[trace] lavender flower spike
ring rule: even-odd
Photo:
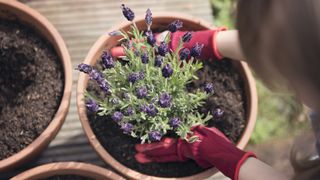
[[[128,81],[133,84],[134,83],[138,80],[140,79],[139,73],[132,73],[128,75]]]
[[[154,46],[155,42],[156,44],[156,39],[152,32],[153,31],[146,31],[145,36],[146,34],[147,39],[147,43],[151,45],[152,46]]]
[[[149,31],[152,24],[152,13],[150,9],[148,8],[146,12],[145,20],[148,28]]]
[[[170,24],[169,23],[168,30],[172,33],[173,33],[177,31],[178,29],[182,28],[183,24],[183,22],[179,20],[175,20],[175,21]]]
[[[180,60],[185,60],[189,57],[190,53],[190,50],[187,48],[183,48],[179,53]]]
[[[103,74],[99,71],[95,69],[92,69],[90,73],[89,74],[90,79],[93,80],[97,81],[99,83],[103,81],[104,81]]]
[[[120,31],[118,30],[114,30],[116,31],[112,31],[107,34],[110,36],[121,36],[122,35]]]
[[[171,127],[176,128],[181,124],[181,122],[180,118],[175,117],[175,118],[170,119],[169,124]]]
[[[170,64],[166,64],[162,69],[162,73],[163,77],[167,78],[171,76],[173,74],[173,70]]]
[[[133,129],[133,125],[130,123],[124,123],[122,124],[121,125],[121,129],[122,129],[124,134],[130,134]]]
[[[172,97],[168,94],[170,93],[166,93],[166,92],[162,94],[161,94],[158,102],[161,107],[163,108],[170,107],[172,99]]]
[[[144,87],[141,87],[137,89],[137,93],[136,94],[139,99],[141,99],[147,96],[148,92],[147,88],[143,86]]]
[[[122,12],[125,17],[128,21],[133,21],[133,20],[135,16],[133,11],[128,7],[123,4],[121,5],[122,11]]]
[[[220,108],[215,108],[217,109],[214,109],[212,113],[215,118],[220,118],[224,115],[224,111]]]
[[[148,105],[146,108],[146,112],[148,115],[153,117],[156,116],[157,112],[158,114],[158,109],[152,104]]]
[[[126,112],[128,116],[130,116],[134,114],[135,112],[135,111],[132,107],[128,107]]]
[[[163,58],[164,59],[162,56],[158,55],[157,55],[155,59],[155,63],[154,66],[158,67],[162,67],[161,66],[163,62]]]
[[[158,48],[158,51],[159,55],[164,56],[169,52],[169,47],[168,46],[165,42],[161,42]]]
[[[162,137],[162,134],[158,131],[152,131],[148,133],[149,140],[152,141],[160,141]]]
[[[116,122],[120,122],[122,120],[123,116],[123,114],[121,112],[117,111],[116,110],[112,116],[112,119]]]
[[[183,35],[182,40],[184,43],[189,42],[191,40],[192,36],[192,32],[188,31],[190,32],[187,32]]]
[[[77,70],[81,71],[79,72],[85,72],[83,73],[89,74],[92,70],[93,69],[92,66],[82,63],[81,64],[80,63],[76,69]]]
[[[206,83],[204,86],[204,91],[209,94],[210,93],[214,92],[213,91],[213,83]]]
[[[99,106],[93,99],[89,99],[86,103],[86,107],[91,111],[93,112],[97,112],[99,110]]]
[[[149,62],[149,58],[147,52],[144,52],[141,56],[141,60],[143,64],[147,64]]]
[[[190,54],[191,56],[195,58],[200,57],[202,49],[204,45],[202,44],[196,43],[192,48]]]
[[[102,61],[103,64],[105,68],[109,69],[114,67],[115,65],[115,63],[111,55],[106,51],[104,51],[101,57]]]

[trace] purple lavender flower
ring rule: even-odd
[[[183,22],[179,20],[175,20],[175,21],[170,24],[169,23],[168,30],[173,33],[177,31],[178,29],[182,28]]]
[[[162,63],[163,63],[163,59],[165,58],[161,57],[163,56],[157,55],[155,59],[155,64],[153,64],[157,67],[161,67]]]
[[[166,42],[161,42],[158,48],[158,51],[159,55],[164,56],[169,52],[168,44],[164,43]]]
[[[95,81],[99,82],[104,80],[103,76],[101,72],[95,69],[92,69],[90,73],[89,74],[89,78],[92,80],[97,80]]]
[[[115,63],[111,55],[106,51],[104,51],[101,57],[102,61],[103,64],[105,68],[109,69],[114,67],[115,65]]]
[[[207,82],[209,83],[205,83],[204,87],[204,91],[209,94],[209,93],[213,93],[213,83]]]
[[[170,64],[166,64],[162,69],[162,73],[163,77],[167,78],[171,76],[173,74],[173,70]]]
[[[130,134],[133,129],[133,125],[130,123],[124,123],[122,124],[121,125],[121,129],[122,129],[124,134]]]
[[[143,64],[147,64],[149,62],[149,58],[147,52],[144,52],[141,56],[141,60]]]
[[[86,107],[91,111],[93,112],[97,112],[99,110],[99,106],[93,99],[89,99],[86,103]]]
[[[140,108],[139,106],[141,112],[147,112],[147,105],[143,104],[141,106],[140,104]]]
[[[158,109],[152,104],[148,105],[146,108],[146,112],[148,115],[153,117],[156,116],[157,112],[158,114]]]
[[[224,111],[220,108],[215,108],[217,109],[214,109],[212,113],[215,118],[220,118],[224,115]]]
[[[155,36],[153,35],[152,31],[147,31],[145,34],[147,38],[147,43],[151,45],[151,46],[155,46],[154,45],[156,42]]]
[[[204,45],[202,44],[196,43],[192,48],[190,52],[190,55],[195,58],[200,57],[202,49]]]
[[[143,71],[140,71],[139,74],[139,80],[140,80],[144,79],[145,75]]]
[[[132,107],[128,107],[126,112],[128,116],[130,116],[134,114],[135,112],[133,108]]]
[[[170,119],[169,124],[171,127],[176,128],[181,124],[181,122],[180,118],[175,117],[175,118]]]
[[[110,94],[110,86],[106,80],[103,80],[98,82],[99,86],[102,90],[108,94]]]
[[[119,111],[115,111],[112,116],[112,119],[116,122],[120,122],[122,119],[123,118],[123,114]]]
[[[132,73],[128,75],[128,81],[133,84],[134,83],[138,80],[139,80],[139,73]]]
[[[152,131],[148,133],[149,140],[152,141],[160,141],[162,137],[162,134],[158,131]]]
[[[89,65],[82,63],[81,64],[80,63],[76,69],[77,70],[81,71],[79,72],[85,72],[83,73],[89,74],[92,70],[93,68]]]
[[[147,88],[145,86],[141,86],[143,87],[138,88],[136,94],[139,99],[141,99],[147,96],[148,92]]]
[[[117,98],[113,98],[112,97],[111,102],[116,105],[117,104],[119,104],[119,99]]]
[[[117,30],[113,31],[112,31],[107,34],[110,36],[121,36],[121,32]]]
[[[123,4],[121,5],[122,11],[122,12],[125,17],[128,21],[133,21],[133,20],[135,16],[133,11],[128,7]]]
[[[166,92],[161,94],[158,102],[161,107],[164,108],[169,107],[171,104],[172,98],[170,94]]]
[[[148,27],[149,30],[152,24],[152,13],[150,9],[148,8],[146,12],[145,21]]]
[[[185,43],[190,41],[192,37],[192,32],[187,32],[183,35],[182,40],[184,43]]]
[[[189,57],[190,53],[190,50],[187,48],[182,48],[184,49],[180,50],[179,54],[180,60],[185,60]]]

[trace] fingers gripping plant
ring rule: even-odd
[[[96,113],[100,116],[107,116],[118,124],[125,134],[141,139],[141,143],[158,141],[170,131],[174,132],[180,137],[190,142],[196,141],[197,137],[189,130],[192,126],[204,124],[213,117],[208,114],[200,114],[197,109],[204,104],[204,100],[214,93],[212,83],[207,83],[202,91],[199,89],[193,93],[187,91],[186,85],[197,79],[195,72],[202,68],[202,63],[197,60],[201,52],[203,45],[197,44],[191,49],[184,48],[183,44],[189,41],[192,37],[192,32],[187,32],[181,39],[178,48],[173,52],[169,49],[168,44],[170,40],[170,34],[168,34],[163,42],[157,43],[154,35],[151,30],[152,20],[152,14],[149,8],[146,13],[146,18],[147,30],[140,32],[134,22],[132,23],[130,32],[118,31],[110,33],[112,35],[119,35],[123,37],[120,39],[126,55],[120,59],[126,61],[125,65],[105,51],[102,53],[101,60],[105,70],[99,71],[95,68],[86,64],[79,64],[77,69],[89,75],[90,79],[96,82],[105,94],[105,98],[100,98],[90,91],[85,93],[87,109]],[[122,4],[122,10],[124,15],[129,21],[133,21],[134,13],[126,6]],[[172,33],[182,27],[182,22],[178,20],[172,23],[168,26],[168,30]]]

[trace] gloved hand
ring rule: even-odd
[[[220,54],[217,47],[216,42],[216,36],[218,32],[226,30],[226,28],[225,27],[221,27],[214,30],[210,30],[196,31],[192,33],[192,37],[190,41],[184,44],[184,47],[191,49],[197,42],[204,45],[201,55],[199,58],[205,60],[210,58],[221,59],[223,58]],[[178,46],[180,38],[187,32],[185,31],[176,31],[178,32],[171,33],[171,40],[168,45],[170,49],[174,51]],[[124,56],[125,54],[123,48],[119,46],[120,47],[115,47],[111,49],[111,55],[114,57]],[[155,34],[156,40],[158,44],[164,39],[165,35]],[[169,33],[171,32],[166,32]]]
[[[193,143],[189,143],[184,140],[180,139],[167,138],[163,138],[161,142],[154,143],[148,144],[138,144],[135,146],[137,153],[135,156],[136,160],[141,163],[158,162],[186,161],[189,159],[195,160],[197,164],[204,168],[208,168],[214,166],[218,169],[225,175],[233,179],[238,179],[239,170],[243,162],[249,157],[256,157],[253,153],[243,151],[239,149],[235,146],[217,129],[213,127],[209,128],[202,126],[196,126],[191,129],[194,135],[198,136],[200,140]]]

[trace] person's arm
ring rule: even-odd
[[[278,172],[268,165],[261,161],[255,158],[248,158],[242,165],[240,168],[239,175],[238,179],[241,180],[258,180],[256,179],[263,180],[271,180],[269,179],[276,180],[284,180],[288,179],[288,178]]]
[[[222,57],[225,57],[237,60],[240,60],[245,61],[244,55],[243,55],[240,44],[239,39],[238,31],[236,30],[229,30],[225,31],[220,31],[216,36],[216,45],[218,50]]]

